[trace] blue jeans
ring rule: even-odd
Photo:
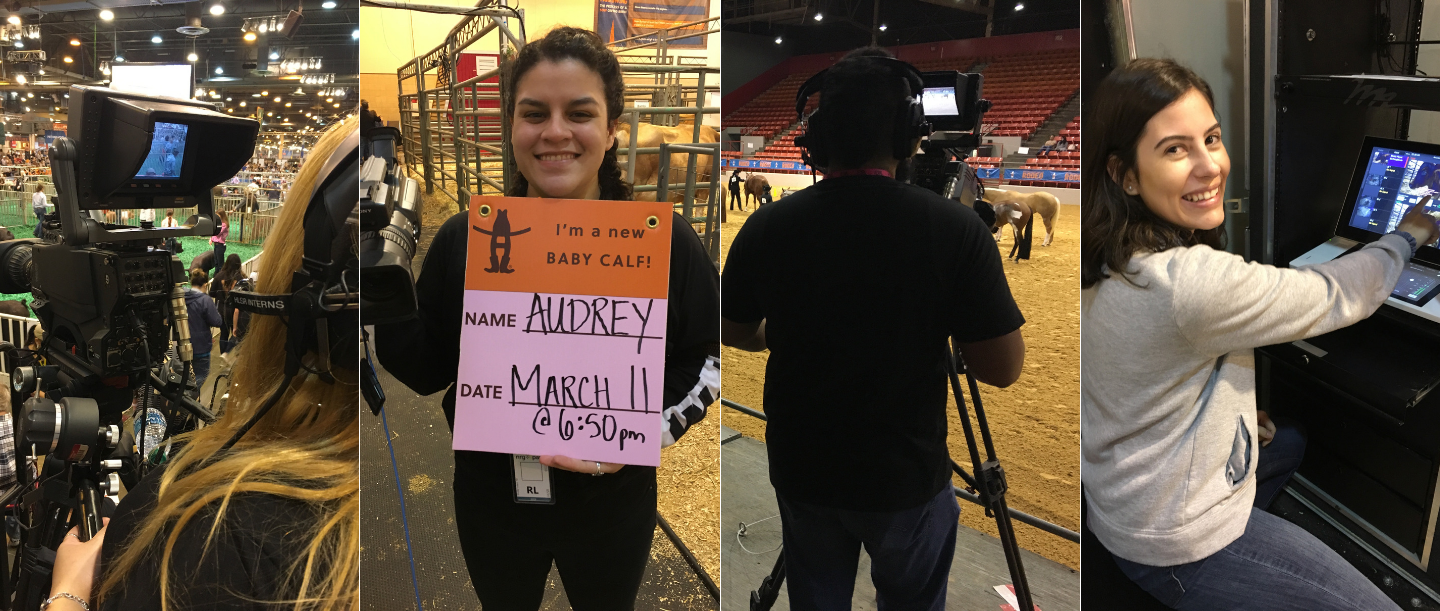
[[[193,355],[192,368],[196,381],[196,392],[198,397],[199,391],[208,377],[210,369],[210,353],[198,354]]]
[[[1155,567],[1113,557],[1121,570],[1133,581],[1164,604],[1180,611],[1222,609],[1230,610],[1299,611],[1351,610],[1358,611],[1396,610],[1400,607],[1335,551],[1298,526],[1263,510],[1272,502],[1299,465],[1306,441],[1302,430],[1278,420],[1274,441],[1261,448],[1256,471],[1257,489],[1255,504],[1243,535],[1218,552],[1196,562],[1168,567]]]
[[[960,513],[952,488],[948,486],[926,504],[897,512],[867,512],[831,508],[787,500],[777,492],[782,523],[786,577],[791,610],[850,610],[861,544],[872,559],[871,576],[876,592],[878,610],[943,610]]]

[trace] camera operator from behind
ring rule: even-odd
[[[935,193],[895,180],[896,169],[917,149],[924,120],[919,106],[918,72],[878,47],[854,50],[824,73],[819,109],[808,122],[804,146],[827,178],[772,205],[760,207],[744,224],[729,251],[722,280],[722,344],[750,351],[770,350],[764,393],[770,473],[782,517],[785,575],[792,609],[849,609],[862,544],[872,559],[872,577],[882,609],[943,609],[960,512],[950,481],[951,465],[947,447],[947,339],[954,337],[975,379],[1002,388],[1017,381],[1024,359],[1023,318],[1011,295],[994,240],[974,211]]]

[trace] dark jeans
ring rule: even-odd
[[[777,492],[783,531],[784,557],[790,608],[796,610],[850,610],[862,544],[872,560],[871,577],[875,586],[878,610],[944,610],[960,510],[952,489],[948,486],[926,504],[897,512],[871,512],[836,509],[788,500]]]
[[[1355,568],[1317,538],[1292,523],[1264,511],[1298,467],[1304,451],[1305,435],[1299,428],[1279,421],[1273,442],[1261,448],[1257,466],[1257,494],[1244,534],[1219,552],[1196,562],[1168,567],[1142,565],[1115,556],[1116,563],[1129,578],[1166,605],[1181,611],[1218,609],[1267,611],[1398,610],[1398,606]]]
[[[744,207],[743,201],[741,198],[741,190],[738,186],[730,189],[729,190],[730,197],[729,210],[735,210],[738,204],[740,210],[743,211]]]
[[[559,575],[571,608],[577,611],[633,611],[650,552],[656,523],[657,492],[654,467],[627,466],[616,473],[598,476],[551,469],[554,505],[529,505],[514,502],[510,455],[456,450],[454,489],[456,529],[472,582],[484,611],[534,611],[541,606],[552,562]]]
[[[214,243],[214,255],[213,268],[207,270],[213,280],[214,271],[215,273],[223,265],[224,261],[226,247],[226,243]]]
[[[210,369],[210,352],[203,354],[195,354],[193,357],[192,366],[196,381],[196,392],[198,393],[201,388],[208,377]]]

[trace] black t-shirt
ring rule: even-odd
[[[299,581],[285,578],[292,564],[306,553],[310,530],[316,526],[318,517],[307,503],[264,494],[244,494],[233,496],[221,526],[206,550],[206,541],[214,522],[216,503],[197,514],[181,530],[170,559],[171,609],[219,611],[276,611],[293,608],[293,604],[267,604],[258,601],[280,601],[297,597]],[[119,556],[123,547],[154,507],[162,469],[149,473],[119,504],[107,528],[101,555],[101,565]],[[158,546],[127,573],[123,592],[107,597],[100,608],[105,611],[141,611],[161,609],[159,589],[160,555]],[[316,574],[327,574],[322,566]],[[169,530],[160,535],[162,542]]]
[[[764,393],[771,482],[786,498],[831,507],[871,511],[893,511],[924,504],[948,484],[951,470],[946,446],[948,381],[943,369],[947,335],[965,343],[996,338],[1018,329],[1025,322],[1011,296],[993,237],[971,209],[925,190],[881,176],[855,176],[826,180],[755,212],[738,232],[729,251],[722,280],[724,318],[741,323],[764,321],[769,354]]]

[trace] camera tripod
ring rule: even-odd
[[[945,366],[960,415],[972,464],[973,476],[952,460],[950,465],[971,491],[978,494],[987,516],[995,519],[1019,609],[1029,611],[1035,609],[1029,587],[1005,494],[1008,488],[1003,470],[996,455],[991,434],[980,397],[978,385],[966,366],[958,347],[952,344],[947,351]],[[785,578],[785,555],[782,549],[771,572],[750,595],[750,611],[769,611],[777,599]],[[974,406],[975,418],[986,454],[986,461],[981,461],[975,435],[960,384],[959,373],[964,373]]]

